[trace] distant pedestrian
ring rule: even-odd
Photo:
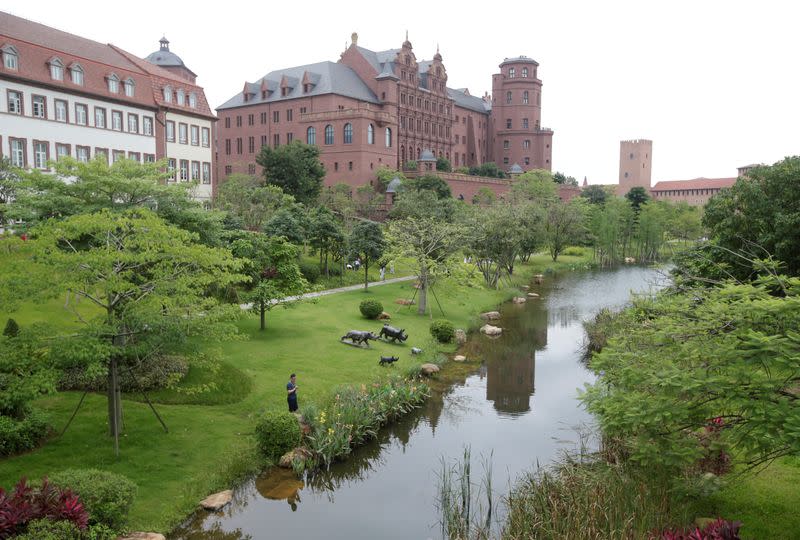
[[[380,279],[381,281],[385,281],[385,272],[386,268],[383,264],[380,268]]]
[[[390,263],[390,266],[389,271],[390,269],[390,274],[394,274],[395,273],[394,262]]]
[[[360,268],[361,264],[360,258],[357,258],[354,262],[354,268],[357,272]]]
[[[287,397],[289,412],[294,412],[298,410],[297,396],[296,373],[291,373],[290,380],[287,384]]]

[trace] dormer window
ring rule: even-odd
[[[51,76],[52,80],[63,81],[64,75],[64,66],[62,61],[58,58],[54,56],[49,62]]]
[[[81,66],[77,63],[70,66],[70,71],[71,79],[72,83],[78,85],[82,86],[84,83],[84,72]]]
[[[14,70],[18,70],[18,53],[16,48],[12,45],[6,45],[2,47],[3,64],[5,69]]]
[[[163,89],[163,98],[165,102],[170,103],[172,102],[172,90],[170,86],[165,86]]]
[[[190,93],[189,96],[189,105],[192,109],[197,107],[197,95],[194,93]]]
[[[281,90],[281,95],[284,97],[289,95],[290,89],[291,88],[286,87],[282,87]]]
[[[135,93],[135,82],[132,78],[128,78],[124,83],[125,95],[128,97],[134,97]]]
[[[108,83],[108,88],[109,92],[114,93],[119,93],[119,77],[115,74],[112,73],[107,79]]]
[[[183,91],[179,89],[176,92],[177,104],[183,106],[185,103],[185,96]]]

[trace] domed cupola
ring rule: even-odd
[[[178,55],[170,51],[169,44],[170,43],[166,37],[163,37],[159,40],[160,48],[146,57],[147,61],[174,73],[182,78],[187,80],[194,84],[196,80],[196,74],[189,69]]]

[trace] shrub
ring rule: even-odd
[[[7,456],[20,453],[37,447],[42,439],[47,435],[48,427],[46,416],[34,410],[29,410],[22,420],[0,414],[0,456]]]
[[[169,386],[178,382],[184,378],[188,372],[189,368],[188,364],[183,357],[171,355],[161,355],[151,359],[142,365],[133,369],[133,374],[127,369],[121,369],[119,376],[120,389],[125,392],[151,391]],[[107,384],[107,379],[104,375],[96,378],[88,376],[84,368],[79,366],[63,370],[58,383],[59,390],[80,390],[105,391]]]
[[[462,174],[469,174],[469,168],[465,166],[461,166],[455,168],[454,172]]]
[[[663,531],[659,537],[663,540],[740,540],[739,531],[742,523],[738,522],[727,521],[720,518],[707,524],[703,528],[697,527],[687,531],[673,529],[669,530]]]
[[[4,328],[3,335],[7,337],[17,337],[19,333],[19,326],[13,318],[9,318]]]
[[[289,412],[268,412],[259,419],[255,430],[258,448],[264,456],[276,462],[282,455],[296,447],[301,442],[301,433],[297,418]]]
[[[430,334],[440,343],[449,343],[455,338],[455,329],[453,324],[449,321],[445,319],[437,319],[430,324]]]
[[[570,246],[563,250],[561,254],[568,256],[583,256],[586,252],[585,248],[577,246]]]
[[[75,524],[70,521],[62,520],[56,521],[46,518],[30,521],[25,533],[14,537],[15,540],[83,540],[82,532]]]
[[[316,263],[312,263],[302,262],[299,266],[302,274],[305,279],[310,283],[314,283],[320,278],[321,272],[319,267]]]
[[[417,168],[417,162],[414,160],[409,160],[404,164],[403,169],[406,170],[416,170]]]
[[[370,300],[368,299],[361,302],[359,307],[360,311],[365,318],[370,319],[376,319],[383,311],[383,306],[379,301],[375,300]]]
[[[94,469],[68,469],[53,475],[51,480],[53,484],[64,489],[70,489],[79,496],[89,514],[89,521],[93,524],[102,524],[116,530],[122,529],[127,521],[128,513],[133,503],[137,489],[136,485],[125,476],[111,472]]]
[[[28,484],[26,479],[22,478],[16,485],[13,492],[9,494],[0,487],[0,538],[7,538],[23,532],[31,521],[47,518],[55,521],[66,520],[72,522],[79,530],[85,530],[88,522],[88,515],[77,495],[68,490],[61,490],[44,478],[40,487],[33,487]]]

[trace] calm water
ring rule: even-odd
[[[474,362],[464,365],[450,363],[424,407],[383,431],[375,442],[356,450],[349,460],[305,482],[295,478],[291,472],[276,470],[241,487],[232,505],[218,513],[197,512],[173,538],[187,540],[281,539],[423,539],[440,538],[436,502],[437,480],[443,461],[454,464],[468,445],[471,449],[474,480],[481,478],[481,456],[491,456],[495,500],[507,493],[518,476],[557,457],[561,450],[574,448],[578,438],[577,427],[591,425],[591,418],[576,401],[577,390],[595,379],[580,361],[584,335],[582,323],[604,307],[620,307],[629,300],[631,292],[649,292],[665,284],[661,271],[629,266],[614,270],[568,274],[557,278],[545,278],[544,285],[530,285],[541,297],[521,305],[503,304],[501,320],[493,323],[505,329],[502,337],[494,340],[475,333],[461,352]]]

